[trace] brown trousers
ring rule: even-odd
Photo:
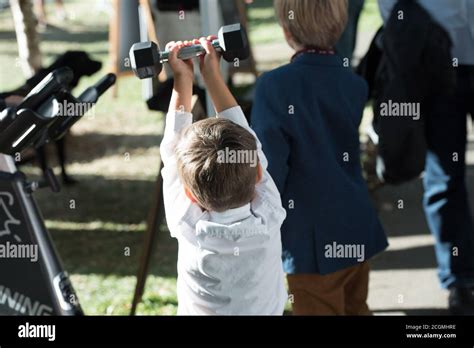
[[[326,275],[312,274],[299,274],[287,275],[290,300],[293,299],[293,315],[372,315],[367,304],[369,276],[369,266],[368,262],[364,262],[355,266]]]

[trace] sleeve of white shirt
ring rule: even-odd
[[[164,136],[160,146],[160,151],[163,168],[161,173],[163,180],[163,196],[167,223],[172,236],[176,237],[177,230],[180,219],[192,203],[184,193],[184,188],[179,178],[178,173],[176,154],[175,155],[176,146],[181,137],[183,129],[192,124],[192,114],[187,112],[171,111],[166,115],[166,120]]]
[[[279,208],[284,211],[281,207],[281,199],[280,194],[273,180],[267,170],[268,162],[266,157],[262,149],[262,145],[259,140],[255,132],[250,127],[240,106],[236,106],[225,110],[219,113],[217,117],[228,119],[241,126],[251,133],[256,139],[259,162],[262,168],[262,178],[256,186],[257,195],[266,202],[274,204],[275,208]]]

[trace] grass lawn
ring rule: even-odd
[[[36,197],[66,268],[70,274],[82,305],[87,314],[128,314],[135,284],[135,274],[137,270],[146,218],[154,187],[154,181],[158,172],[159,146],[163,124],[163,114],[148,111],[141,97],[140,81],[132,76],[119,80],[119,97],[115,99],[109,93],[101,99],[96,108],[94,117],[81,120],[73,129],[73,136],[68,138],[69,171],[80,183],[74,187],[63,187],[62,193],[54,194],[45,189],[37,193]],[[92,77],[82,79],[76,94],[108,71],[108,28],[109,8],[99,1],[87,0],[66,1],[66,8],[70,16],[67,23],[61,23],[54,19],[54,5],[47,3],[51,21],[58,26],[41,33],[44,64],[49,64],[55,56],[67,50],[83,50],[104,63],[103,72]],[[142,304],[138,308],[138,314],[175,314],[177,308],[176,289],[176,242],[170,238],[165,225],[161,227]],[[5,91],[21,85],[24,79],[18,63],[16,42],[10,10],[0,11],[0,90]],[[256,0],[249,12],[251,39],[257,51],[260,44],[276,41],[283,41],[283,35],[275,19],[271,0]],[[376,30],[380,23],[375,0],[368,0],[361,25],[363,30]],[[35,167],[25,166],[21,169],[33,176],[40,174]]]

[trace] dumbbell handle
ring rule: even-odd
[[[187,46],[182,48],[178,53],[178,58],[184,60],[186,60],[205,54],[205,50],[203,46],[201,44],[197,44],[195,45]],[[161,62],[167,62],[169,59],[169,51],[162,51],[164,52],[160,52],[160,58]],[[221,47],[218,40],[217,39],[212,41],[212,45],[215,49],[220,51]]]

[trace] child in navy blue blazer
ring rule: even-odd
[[[365,315],[370,313],[367,303],[369,275],[369,259],[387,247],[387,240],[372,203],[362,173],[360,162],[358,130],[367,97],[367,84],[349,69],[350,64],[334,54],[333,49],[344,29],[347,19],[347,0],[275,0],[275,9],[287,41],[296,52],[289,64],[262,75],[258,81],[252,116],[253,127],[261,141],[269,162],[269,170],[280,192],[288,216],[282,227],[283,261],[288,280],[290,297],[293,303],[293,313],[297,315]]]

